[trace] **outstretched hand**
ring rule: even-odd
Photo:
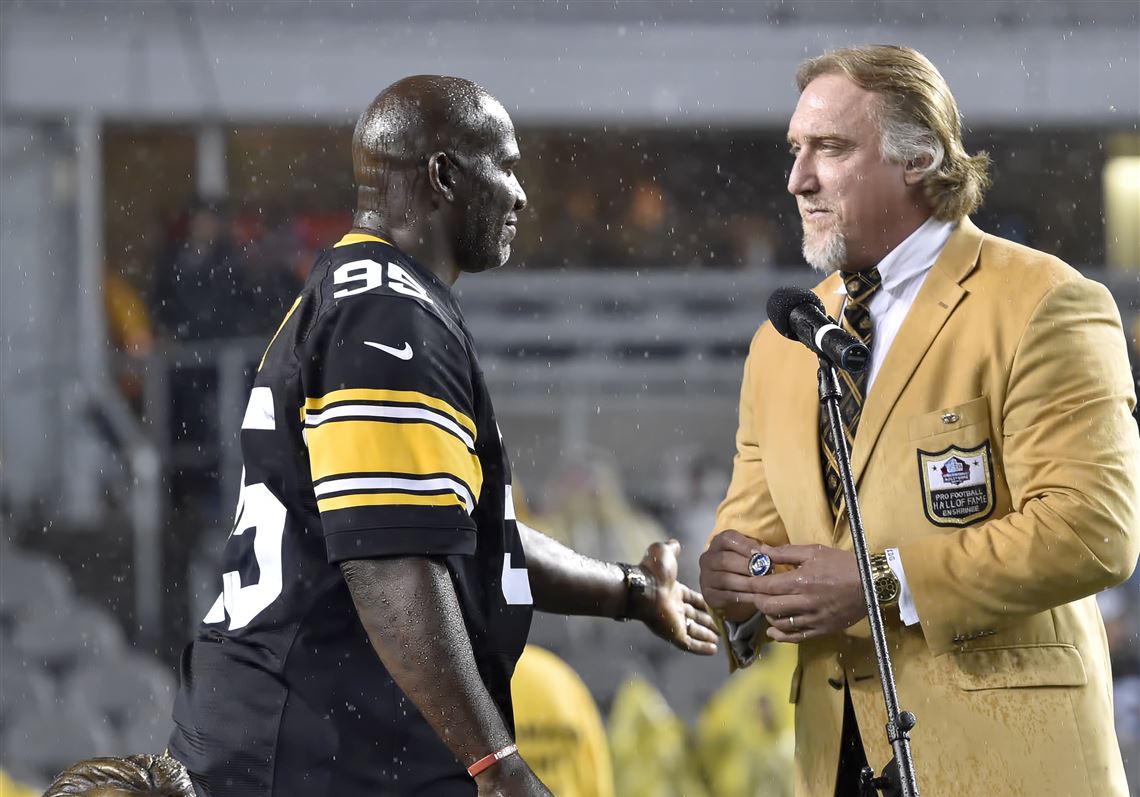
[[[651,543],[639,566],[649,578],[650,587],[638,603],[630,607],[630,616],[641,621],[657,635],[683,650],[701,655],[713,655],[716,651],[717,631],[703,596],[677,580],[677,560],[681,544],[675,540]]]

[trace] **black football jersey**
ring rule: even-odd
[[[175,705],[171,753],[187,765],[201,794],[213,797],[474,794],[473,782],[384,669],[357,616],[338,564],[344,560],[409,555],[440,557],[448,566],[482,679],[510,724],[510,679],[528,633],[532,606],[526,562],[512,504],[510,470],[481,370],[460,310],[447,286],[398,249],[374,236],[351,234],[319,256],[310,278],[266,350],[251,392],[241,431],[244,474],[235,523],[225,546],[218,596],[182,657],[182,683]]]

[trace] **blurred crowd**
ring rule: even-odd
[[[308,275],[318,250],[330,245],[352,226],[349,213],[235,213],[223,200],[198,199],[167,224],[152,264],[128,276],[118,267],[107,268],[105,302],[111,342],[117,350],[136,357],[150,353],[158,342],[175,343],[271,335]],[[796,261],[793,253],[778,250],[778,226],[760,214],[735,213],[713,225],[700,238],[684,230],[674,202],[664,188],[648,179],[632,187],[618,219],[605,221],[598,195],[587,188],[575,189],[564,196],[565,213],[549,221],[523,255],[528,266],[584,269],[649,268],[665,265],[767,268]]]
[[[135,355],[149,354],[157,341],[182,342],[250,336],[263,337],[273,331],[297,294],[311,266],[315,249],[314,236],[348,228],[351,222],[346,215],[330,221],[284,216],[278,219],[233,215],[222,200],[198,199],[169,225],[149,275],[149,284],[139,285],[111,267],[107,272],[105,299],[110,341],[118,350]]]

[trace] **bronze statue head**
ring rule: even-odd
[[[58,775],[44,794],[45,797],[194,797],[195,793],[188,774],[180,762],[165,755],[133,755],[125,757],[109,757],[88,759],[77,763]]]

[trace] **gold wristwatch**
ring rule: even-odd
[[[874,588],[880,607],[887,608],[897,605],[901,591],[900,583],[890,567],[885,553],[875,553],[870,556],[871,573]]]

